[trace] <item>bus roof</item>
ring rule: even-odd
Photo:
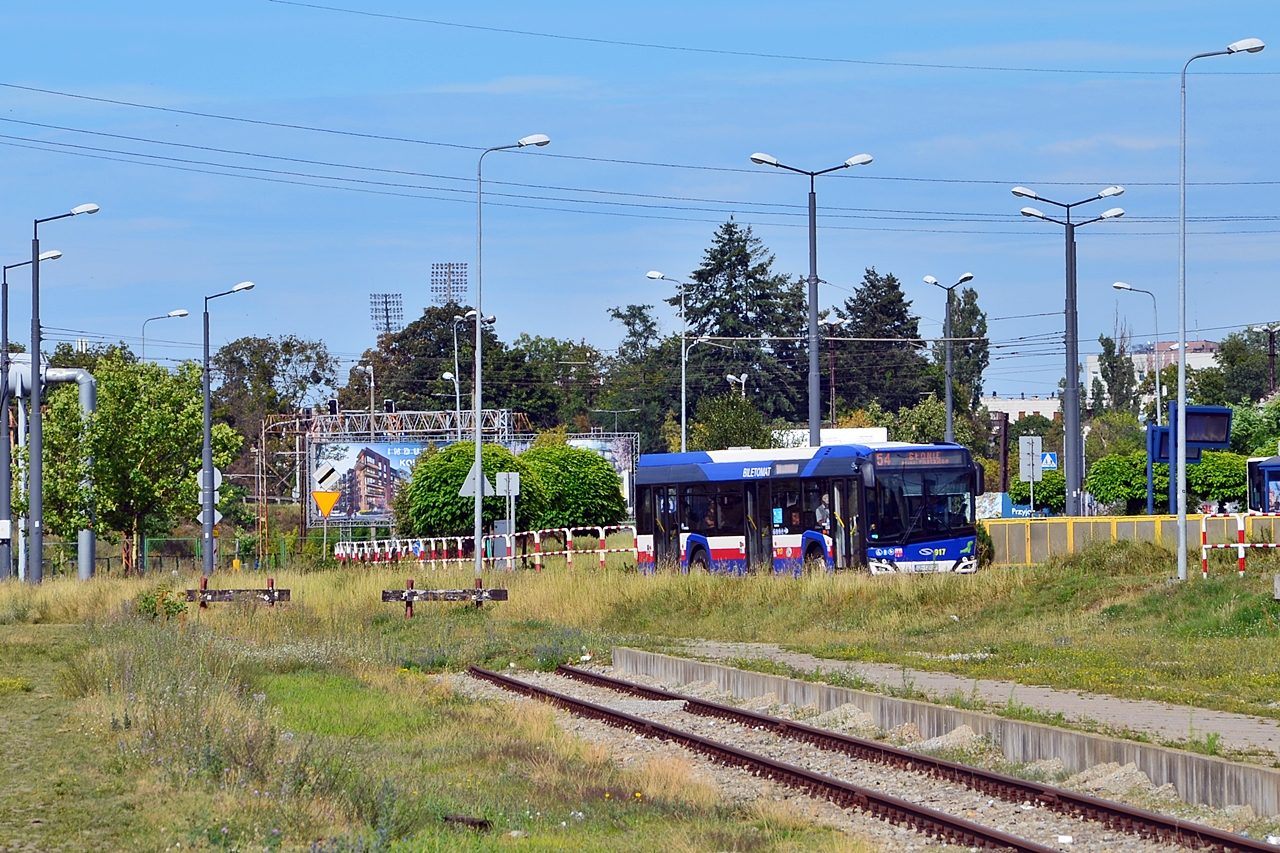
[[[638,465],[637,482],[643,484],[671,482],[724,481],[778,477],[847,474],[853,471],[855,461],[879,452],[934,451],[965,448],[955,444],[921,444],[902,442],[873,442],[862,444],[825,445],[818,447],[758,449],[751,448],[659,454],[641,454]]]

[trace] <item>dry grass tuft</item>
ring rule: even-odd
[[[645,797],[683,803],[700,810],[708,810],[720,803],[720,795],[714,786],[695,777],[693,765],[683,759],[671,757],[653,758],[635,772],[638,786]]]

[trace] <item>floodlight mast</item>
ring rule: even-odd
[[[1080,226],[1124,216],[1124,209],[1112,208],[1093,218],[1080,222],[1072,222],[1071,211],[1080,205],[1124,194],[1124,187],[1113,185],[1101,190],[1093,196],[1076,202],[1064,203],[1046,198],[1026,187],[1016,185],[1012,190],[1013,195],[1053,205],[1064,211],[1064,218],[1060,220],[1047,215],[1035,207],[1023,207],[1020,212],[1024,216],[1064,226],[1066,263],[1065,335],[1066,355],[1065,386],[1061,401],[1064,427],[1063,466],[1066,482],[1066,515],[1073,516],[1081,514],[1084,473],[1083,439],[1080,421],[1079,352],[1075,229]]]
[[[817,241],[815,177],[851,167],[867,165],[873,162],[873,156],[865,153],[852,156],[837,166],[817,171],[804,170],[781,163],[776,157],[762,152],[758,152],[750,156],[751,162],[761,165],[766,165],[808,176],[810,180],[810,189],[808,201],[809,225],[808,328],[809,369],[808,378],[808,404],[809,444],[814,447],[821,446],[821,399],[819,359],[819,326],[817,256]]]

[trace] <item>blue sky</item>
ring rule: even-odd
[[[1070,201],[1121,183],[1127,218],[1080,229],[1081,348],[1088,353],[1120,317],[1141,341],[1152,339],[1149,299],[1112,291],[1116,279],[1157,293],[1163,338],[1176,333],[1178,70],[1187,57],[1247,37],[1278,39],[1275,3],[826,3],[474,4],[371,0],[319,0],[321,5],[463,25],[416,22],[253,0],[217,3],[67,2],[9,5],[0,14],[8,39],[0,61],[0,83],[166,108],[415,141],[396,141],[207,118],[0,86],[0,243],[7,263],[29,256],[30,221],[93,200],[103,212],[46,226],[41,242],[66,256],[43,270],[42,314],[51,338],[137,338],[144,318],[186,307],[193,317],[150,324],[148,356],[173,359],[198,356],[200,297],[250,278],[258,289],[215,302],[214,346],[242,335],[290,333],[323,339],[350,364],[373,340],[367,305],[370,291],[403,292],[410,317],[428,303],[430,263],[475,260],[474,150],[540,132],[553,137],[549,148],[486,158],[485,303],[507,341],[522,332],[584,339],[607,350],[621,337],[605,310],[629,303],[657,303],[668,330],[677,318],[659,301],[673,292],[643,277],[652,268],[678,279],[696,267],[716,225],[731,214],[752,225],[786,272],[806,273],[805,179],[749,163],[756,150],[804,168],[823,168],[865,151],[875,163],[820,179],[819,269],[824,307],[843,300],[868,265],[902,278],[928,335],[939,332],[943,293],[920,282],[929,273],[944,281],[969,270],[990,317],[996,354],[985,385],[1003,394],[1050,392],[1062,374],[1060,350],[1037,338],[1062,327],[1062,307],[1062,229],[1017,216],[1016,183]],[[1189,182],[1189,212],[1189,327],[1215,339],[1245,324],[1280,319],[1280,289],[1275,287],[1280,185],[1274,154],[1280,102],[1280,42],[1260,54],[1202,60],[1189,78]],[[637,47],[469,28],[478,27],[718,51],[907,64],[881,65]],[[11,330],[25,338],[29,312],[25,274],[16,274]],[[921,67],[917,64],[1087,71],[1078,73]]]

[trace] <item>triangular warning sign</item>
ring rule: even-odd
[[[335,491],[312,491],[311,494],[315,502],[323,517],[327,519],[332,511],[342,493]]]
[[[496,491],[493,485],[483,475],[481,468],[477,463],[473,462],[472,466],[464,482],[459,491],[459,497],[475,497],[478,483],[483,483],[483,497],[495,496]]]

